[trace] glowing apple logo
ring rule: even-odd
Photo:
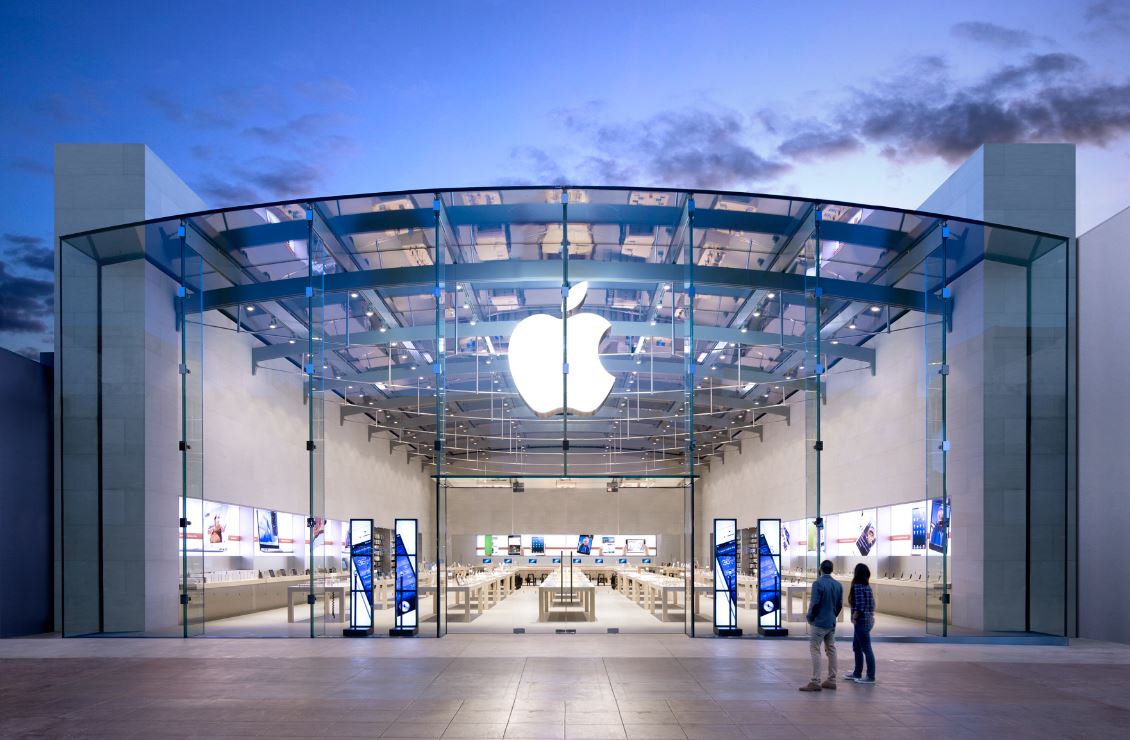
[[[538,417],[549,417],[566,410],[561,372],[563,329],[562,320],[546,314],[538,314],[526,318],[517,325],[510,338],[509,351],[509,365],[512,378],[523,400]],[[616,379],[601,364],[598,353],[601,342],[611,328],[609,321],[599,315],[590,313],[574,313],[582,304],[587,294],[588,282],[582,282],[570,288],[566,301],[568,362],[567,389],[569,412],[591,416],[605,402]]]

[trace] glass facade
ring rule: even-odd
[[[455,522],[456,498],[473,489],[555,488],[558,496],[528,524],[511,497],[509,532],[571,532],[570,490],[671,490],[677,511],[650,561],[682,586],[680,629],[690,636],[710,635],[711,588],[713,518],[737,518],[739,586],[756,575],[757,518],[783,520],[782,577],[803,583],[830,557],[840,572],[861,558],[896,599],[908,598],[906,631],[927,634],[1026,632],[1066,636],[1070,628],[1070,374],[1072,243],[1059,237],[932,214],[787,197],[706,191],[518,187],[377,194],[234,208],[68,236],[61,240],[60,388],[64,634],[255,634],[239,619],[257,603],[289,610],[281,635],[338,635],[347,599],[340,586],[350,517],[374,518],[373,562],[392,563],[394,517],[419,517],[419,634],[440,637],[453,628],[465,585],[455,564],[487,555],[467,542],[498,524]],[[399,463],[396,474],[371,473],[357,454],[357,438]],[[757,596],[739,587],[739,627],[756,634]],[[620,508],[607,528],[609,554],[632,528]],[[797,439],[786,456],[762,452],[791,433]],[[1004,582],[1024,586],[1002,601],[992,590]],[[535,556],[527,542],[510,559]]]

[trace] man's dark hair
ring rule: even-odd
[[[820,569],[821,573],[826,574],[831,574],[833,571],[833,565],[832,561],[828,560],[824,560],[820,565]]]

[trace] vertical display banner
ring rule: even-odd
[[[713,631],[716,636],[740,636],[742,631],[737,625],[737,534],[736,519],[714,519],[714,574],[713,578],[714,592],[714,618]]]
[[[418,519],[395,519],[394,537],[395,535],[394,563],[395,583],[394,626],[390,631],[391,636],[413,636],[417,634],[418,624],[417,546],[418,536]]]
[[[373,631],[373,532],[374,528],[372,519],[351,519],[349,530],[350,615],[349,628],[342,631],[345,636],[370,636]]]
[[[758,633],[764,636],[787,636],[788,630],[782,627],[781,600],[781,563],[782,527],[780,519],[758,519]]]

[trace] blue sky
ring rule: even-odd
[[[380,190],[524,182],[618,183],[743,188],[914,207],[981,141],[1075,141],[1078,145],[1079,230],[1086,230],[1130,203],[1130,2],[958,2],[669,3],[605,2],[258,3],[7,3],[0,12],[1,84],[5,111],[0,121],[0,163],[6,207],[0,214],[0,346],[27,352],[50,348],[49,251],[52,241],[52,145],[57,142],[144,142],[214,206],[269,199]]]

